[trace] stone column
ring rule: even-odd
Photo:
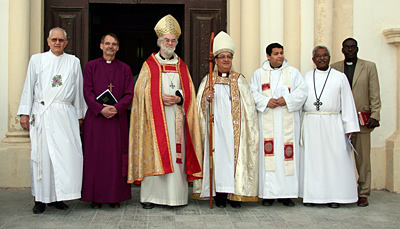
[[[9,19],[10,23],[9,30],[9,82],[8,86],[9,90],[8,97],[8,131],[3,142],[8,143],[24,143],[29,142],[29,138],[28,131],[22,129],[19,122],[19,117],[17,117],[18,106],[19,106],[21,92],[25,81],[26,71],[30,56],[30,0],[14,0],[9,2]]]
[[[393,28],[382,31],[387,40],[387,43],[395,45],[397,55],[396,66],[396,103],[393,112],[395,112],[396,122],[396,130],[394,134],[389,137],[386,141],[386,187],[389,191],[394,192],[400,192],[400,116],[400,54],[400,28]]]
[[[241,37],[240,41],[241,53],[240,57],[241,61],[241,67],[240,71],[246,77],[249,81],[253,73],[259,66],[260,59],[259,55],[254,55],[260,48],[260,20],[259,22],[260,15],[260,4],[259,0],[247,0],[245,1],[241,1]]]
[[[333,29],[332,40],[331,63],[345,59],[341,51],[342,47],[342,41],[347,38],[353,36],[353,0],[335,0],[333,10]]]
[[[290,65],[298,69],[300,68],[300,54],[302,42],[301,41],[301,17],[300,4],[300,0],[285,0],[284,3],[284,13],[283,11],[284,17],[284,48],[285,58],[289,60]]]
[[[268,1],[260,0],[260,19],[259,17],[260,27],[259,29],[260,33],[260,46],[259,53],[260,57],[259,68],[263,62],[267,59],[266,54],[266,48],[268,44],[275,42],[282,43],[280,44],[284,45],[284,41],[283,26],[284,22],[283,15],[284,10],[283,9],[284,1]]]
[[[314,24],[315,29],[314,32],[314,42],[315,46],[320,45],[324,45],[330,49],[331,51],[332,45],[333,23],[333,0],[315,0],[314,11],[314,15],[315,19]]]
[[[235,54],[233,60],[233,66],[235,70],[236,71],[240,72],[241,70],[241,61],[240,63],[241,57],[241,47],[240,43],[241,37],[241,28],[240,24],[241,18],[241,1],[243,0],[238,0],[234,1],[229,1],[227,2],[228,12],[227,17],[228,15],[227,28],[227,33],[231,36],[235,43],[235,49],[236,47]],[[217,35],[216,33],[215,36]]]

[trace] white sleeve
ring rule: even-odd
[[[290,68],[291,74],[291,90],[289,94],[284,96],[287,108],[288,108],[289,112],[292,112],[301,110],[304,103],[307,98],[307,84],[306,84],[304,79],[298,70],[294,68]]]
[[[341,108],[342,120],[344,128],[345,133],[358,132],[360,131],[358,119],[354,100],[352,92],[348,81],[346,76],[342,73],[340,73],[341,75]]]
[[[270,97],[267,97],[262,94],[262,87],[261,82],[262,72],[262,68],[258,69],[254,72],[249,85],[252,92],[254,98],[255,104],[257,111],[262,113],[264,112],[268,112],[269,108],[267,108],[267,105],[270,99]]]
[[[41,65],[40,64],[41,60],[41,55],[35,55],[31,57],[31,58],[28,65],[24,87],[21,96],[19,108],[17,114],[18,116],[25,115],[30,115],[31,113],[32,108],[34,100],[34,88],[38,77],[37,72],[38,72],[36,68]]]

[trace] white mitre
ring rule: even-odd
[[[168,14],[161,19],[159,20],[154,29],[158,37],[159,38],[167,34],[171,34],[175,36],[176,39],[178,39],[181,34],[181,29],[178,22],[172,15]]]
[[[218,35],[214,38],[213,47],[213,55],[215,56],[223,52],[228,52],[232,54],[233,56],[235,49],[235,45],[233,39],[226,33],[222,31],[217,34]]]

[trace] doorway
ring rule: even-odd
[[[154,27],[163,16],[170,14],[175,17],[181,26],[183,26],[184,18],[184,4],[172,4],[165,8],[165,5],[157,4],[113,4],[91,3],[89,7],[89,61],[101,57],[103,54],[99,44],[102,36],[110,32],[116,34],[119,39],[120,43],[119,51],[117,53],[116,58],[128,64],[131,68],[133,75],[138,75],[143,63],[153,52],[157,52],[159,48],[156,43],[157,37],[154,31]],[[180,38],[175,52],[182,58],[183,50]]]

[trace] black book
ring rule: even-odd
[[[113,105],[118,102],[109,89],[106,90],[96,98],[97,101],[102,104]]]

